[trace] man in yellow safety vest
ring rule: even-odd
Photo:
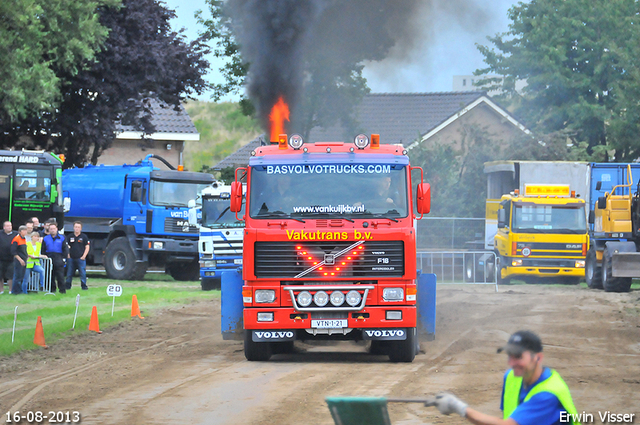
[[[487,415],[469,407],[461,400],[449,393],[439,393],[431,402],[445,415],[456,413],[476,425],[544,425],[567,424],[579,425],[577,411],[573,403],[568,386],[555,370],[542,366],[543,353],[541,339],[532,331],[518,331],[512,335],[505,346],[498,349],[499,353],[503,351],[507,352],[510,369],[505,374],[502,394],[501,407],[503,418]]]

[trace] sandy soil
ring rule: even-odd
[[[259,424],[263,425],[310,424],[334,424],[324,401],[325,396],[353,395],[419,398],[443,390],[451,391],[476,408],[498,416],[502,376],[506,368],[506,356],[496,354],[496,348],[504,343],[511,332],[524,328],[539,332],[545,344],[545,364],[559,370],[570,387],[578,410],[593,414],[599,424],[598,412],[635,413],[635,422],[640,424],[640,290],[625,294],[612,294],[576,287],[529,285],[503,286],[497,294],[493,285],[442,285],[438,287],[436,341],[422,342],[422,351],[411,364],[391,364],[387,357],[368,354],[365,345],[346,343],[319,346],[296,343],[296,353],[275,355],[270,362],[246,362],[241,342],[223,341],[220,335],[220,301],[200,302],[177,309],[164,311],[143,320],[136,319],[106,330],[103,334],[78,335],[44,349],[0,359],[0,411],[5,424],[7,411],[79,411],[84,424]],[[442,417],[435,409],[416,404],[391,404],[389,408],[393,424],[465,424],[461,417]]]

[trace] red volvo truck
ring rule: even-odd
[[[257,148],[252,154],[248,167],[237,169],[231,192],[231,211],[241,211],[243,191],[240,174],[246,179],[246,197],[242,287],[245,355],[248,360],[268,360],[272,354],[292,347],[294,340],[371,340],[371,350],[388,354],[392,361],[411,362],[415,357],[417,342],[416,234],[414,221],[430,211],[430,185],[422,182],[423,174],[421,167],[411,167],[407,153],[401,145],[380,145],[379,135],[366,136],[361,134],[351,143],[335,142],[305,143],[300,135],[280,135],[278,143]],[[412,176],[421,179],[412,187]],[[413,208],[415,196],[417,218]]]

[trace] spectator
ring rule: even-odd
[[[33,221],[34,231],[40,232],[42,230],[42,226],[39,221],[39,218],[34,216],[34,217],[31,218],[32,223]]]
[[[3,224],[3,230],[0,234],[0,279],[2,279],[2,284],[0,284],[0,294],[4,293],[4,285],[7,284],[10,294],[12,292],[13,272],[13,264],[14,260],[11,251],[11,245],[14,238],[18,233],[12,230],[12,223],[6,220]],[[5,279],[7,283],[4,283]]]
[[[69,238],[69,259],[67,265],[66,290],[71,289],[72,283],[72,279],[76,269],[79,271],[81,282],[81,286],[84,291],[88,289],[86,282],[86,258],[90,249],[90,242],[86,234],[82,233],[82,222],[76,221],[73,226],[74,232]]]
[[[40,232],[40,233],[43,238],[46,236],[49,234],[49,227],[51,223],[56,223],[56,220],[53,218],[48,218],[44,223],[43,228]],[[43,243],[44,243],[44,239],[43,239]]]
[[[31,240],[31,236],[34,231],[34,224],[30,218],[25,224],[25,225],[27,228],[27,236],[26,234],[27,241],[29,241]]]
[[[26,269],[26,262],[28,257],[26,245],[26,239],[27,227],[23,225],[19,227],[18,233],[12,241],[11,247],[11,251],[14,258],[14,262],[13,266],[14,270],[13,277],[13,284],[12,293],[16,295],[22,292],[27,293],[26,291],[22,291],[22,284]]]
[[[42,247],[45,255],[51,258],[53,266],[53,275],[51,281],[51,291],[52,293],[56,291],[56,281],[58,290],[62,294],[66,294],[64,272],[65,260],[68,256],[68,247],[64,235],[59,234],[57,224],[55,221],[49,223],[49,234],[44,237]]]
[[[31,241],[27,243],[27,252],[28,256],[26,273],[22,284],[23,292],[27,292],[29,278],[33,270],[38,273],[40,278],[39,283],[40,290],[44,290],[45,275],[45,271],[40,264],[40,259],[48,257],[41,255],[41,245],[39,233],[33,232],[31,236]]]

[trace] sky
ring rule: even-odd
[[[452,90],[452,80],[454,75],[471,75],[476,69],[484,67],[483,57],[477,49],[476,44],[489,45],[486,37],[507,31],[509,22],[506,11],[518,1],[510,0],[424,0],[430,10],[424,16],[420,16],[422,33],[417,39],[409,54],[390,58],[380,63],[365,64],[364,74],[372,93],[444,92]],[[203,28],[195,21],[194,14],[199,8],[208,16],[205,0],[163,0],[170,9],[174,9],[178,17],[170,22],[174,30],[185,28],[185,34],[189,40],[195,39]],[[209,57],[211,69],[206,78],[210,83],[222,83],[223,79],[218,69],[224,64],[220,59]],[[209,100],[212,93],[206,93],[198,99]],[[222,101],[238,101],[237,97],[227,97]]]

